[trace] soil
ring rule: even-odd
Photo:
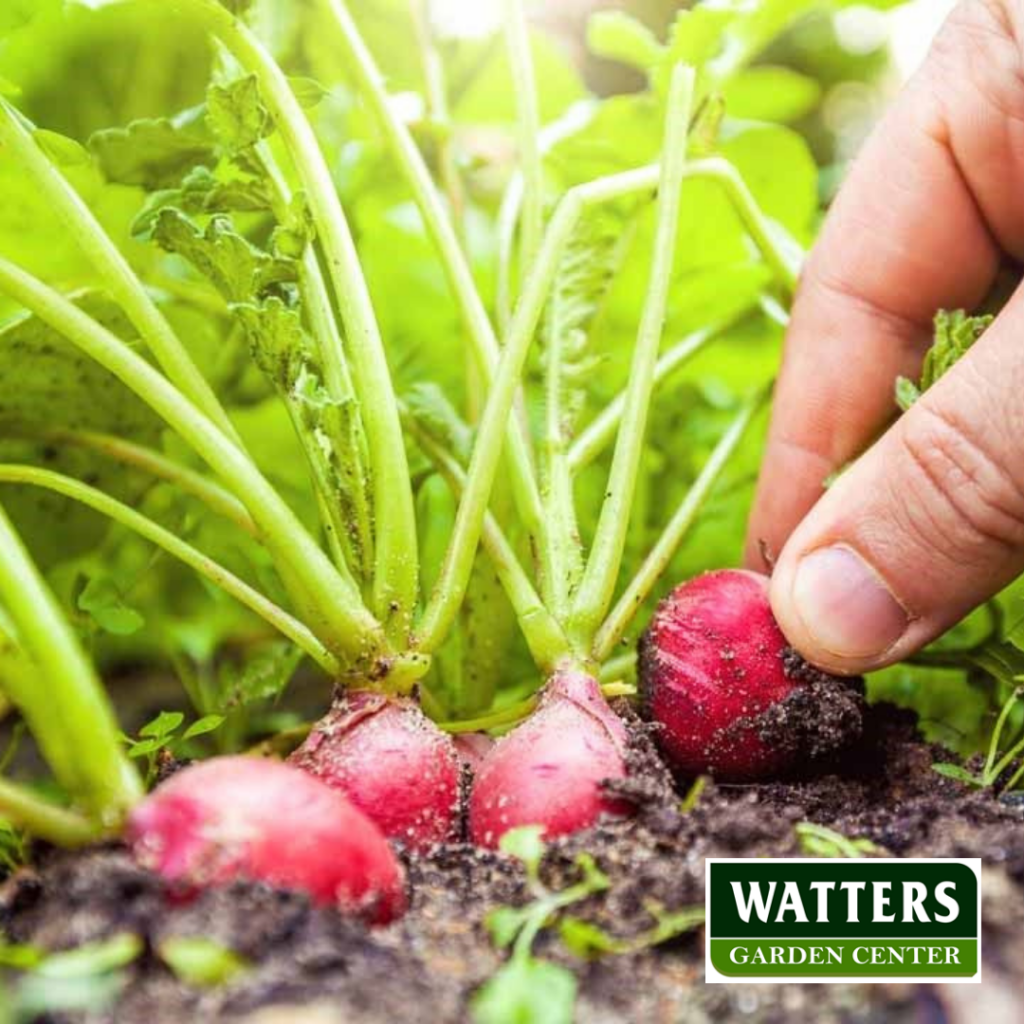
[[[793,826],[812,821],[900,856],[983,857],[983,985],[705,986],[700,930],[638,952],[583,962],[567,952],[554,932],[542,932],[534,952],[572,969],[580,980],[576,1019],[587,1024],[698,1024],[712,1021],[954,1024],[980,1020],[993,1024],[1024,1021],[1024,802],[972,790],[931,771],[944,752],[922,742],[908,713],[881,704],[866,711],[862,740],[817,778],[760,785],[707,784],[690,811],[680,809],[687,782],[674,783],[655,754],[648,728],[633,719],[633,777],[615,790],[637,806],[635,817],[615,820],[549,845],[541,873],[546,884],[558,889],[578,879],[576,857],[589,852],[612,883],[572,911],[622,939],[636,938],[652,928],[651,900],[672,911],[704,903],[704,858],[711,856],[806,856]],[[9,941],[62,950],[129,930],[143,937],[146,951],[128,968],[119,998],[105,1013],[87,1018],[124,1024],[222,1020],[269,1024],[381,1024],[394,1021],[436,1023],[470,1021],[469,998],[501,963],[489,942],[483,918],[496,906],[521,904],[529,899],[522,869],[506,856],[455,843],[407,862],[412,908],[400,923],[373,931],[309,904],[301,897],[247,884],[205,894],[186,906],[169,904],[158,880],[138,867],[115,845],[75,854],[42,850],[34,863],[0,885],[0,926]],[[168,936],[198,936],[213,939],[250,961],[251,967],[221,987],[193,988],[178,982],[155,953]]]

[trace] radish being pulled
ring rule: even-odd
[[[622,814],[628,807],[603,792],[602,781],[625,778],[627,737],[624,725],[607,704],[595,679],[581,672],[558,672],[548,683],[537,710],[511,733],[499,740],[480,765],[470,798],[469,825],[472,840],[480,846],[495,848],[506,831],[523,825],[541,825],[547,837],[571,833],[592,825],[602,813]]]
[[[640,686],[647,714],[661,726],[657,737],[663,752],[675,768],[687,774],[708,773],[721,778],[736,780],[766,778],[792,769],[797,763],[818,760],[840,749],[860,734],[862,711],[861,683],[832,677],[809,666],[788,645],[773,616],[768,599],[768,578],[748,571],[724,570],[708,573],[679,586],[661,603],[640,643]]]
[[[403,842],[410,850],[421,852],[441,842],[455,839],[459,828],[461,763],[452,739],[425,716],[413,699],[393,698],[372,691],[355,691],[342,696],[291,758],[291,762],[343,793],[381,829],[386,837]]]
[[[277,761],[233,755],[200,762],[175,774],[132,811],[126,834],[137,860],[186,893],[245,879],[305,892],[318,904],[335,905],[374,924],[384,924],[401,914],[405,906],[404,879],[400,865],[380,830],[341,794],[300,770]]]

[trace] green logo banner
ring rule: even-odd
[[[840,860],[798,858],[790,859],[707,859],[706,969],[708,982],[771,981],[980,981],[980,860],[871,858]]]

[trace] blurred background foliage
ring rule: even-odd
[[[897,83],[889,48],[892,0],[725,0],[690,12],[669,0],[564,0],[533,5],[531,43],[539,93],[547,207],[574,183],[656,160],[661,134],[663,71],[671,56],[701,64],[706,127],[695,145],[732,160],[766,213],[808,247],[853,154]],[[169,3],[163,13],[57,0],[6,0],[0,13],[0,86],[36,124],[57,133],[62,168],[137,266],[221,395],[266,473],[309,523],[317,520],[302,455],[282,406],[252,368],[222,300],[180,260],[133,238],[130,227],[145,198],[141,186],[108,181],[89,147],[93,133],[146,118],[168,118],[199,108],[221,58]],[[293,673],[298,658],[236,605],[122,530],[49,496],[4,492],[16,520],[108,670],[173,668],[198,710],[288,725],[270,703]],[[458,314],[419,216],[374,124],[347,79],[313,0],[257,0],[252,22],[290,74],[316,80],[324,95],[311,112],[358,242],[400,393],[435,386],[470,427],[483,399],[469,364]],[[498,318],[499,211],[517,163],[515,96],[495,0],[353,0],[350,5],[401,112],[441,182],[482,293]],[[766,269],[715,185],[692,180],[685,187],[665,344],[753,309],[664,383],[657,397],[623,576],[627,580],[694,479],[739,404],[776,372],[782,334],[778,319],[756,305],[770,288]],[[123,430],[190,461],[191,455],[109,380],[103,380],[58,338],[16,318],[0,331],[0,460],[36,460],[110,488],[272,594],[280,592],[262,552],[187,498],[121,470],[43,435],[64,429]],[[443,716],[471,715],[490,703],[516,699],[538,682],[500,588],[482,559],[460,625],[428,680],[432,707]],[[603,409],[623,387],[647,278],[653,223],[650,207],[626,203],[610,211],[604,230],[617,239],[614,268],[592,320],[583,423]],[[0,157],[0,251],[65,291],[89,293],[95,278],[26,179]],[[654,597],[703,568],[737,564],[763,437],[763,423],[750,435]],[[900,667],[873,683],[875,690],[920,708],[934,736],[970,749],[996,696],[962,674]],[[452,496],[413,449],[427,580],[438,565],[454,514]],[[579,477],[577,492],[583,536],[591,535],[608,466],[607,452]],[[23,407],[48,394],[46,423],[25,416]],[[255,238],[268,229],[254,214],[238,220]],[[427,77],[432,66],[441,70],[444,86],[431,96]],[[494,508],[503,516],[508,504],[499,487]],[[971,643],[987,626],[965,625]],[[128,338],[112,310],[104,320]],[[642,609],[631,642],[650,611]]]

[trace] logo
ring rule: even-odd
[[[980,982],[980,859],[719,859],[706,860],[706,980],[710,983],[749,981],[772,982],[898,981],[911,982]]]

